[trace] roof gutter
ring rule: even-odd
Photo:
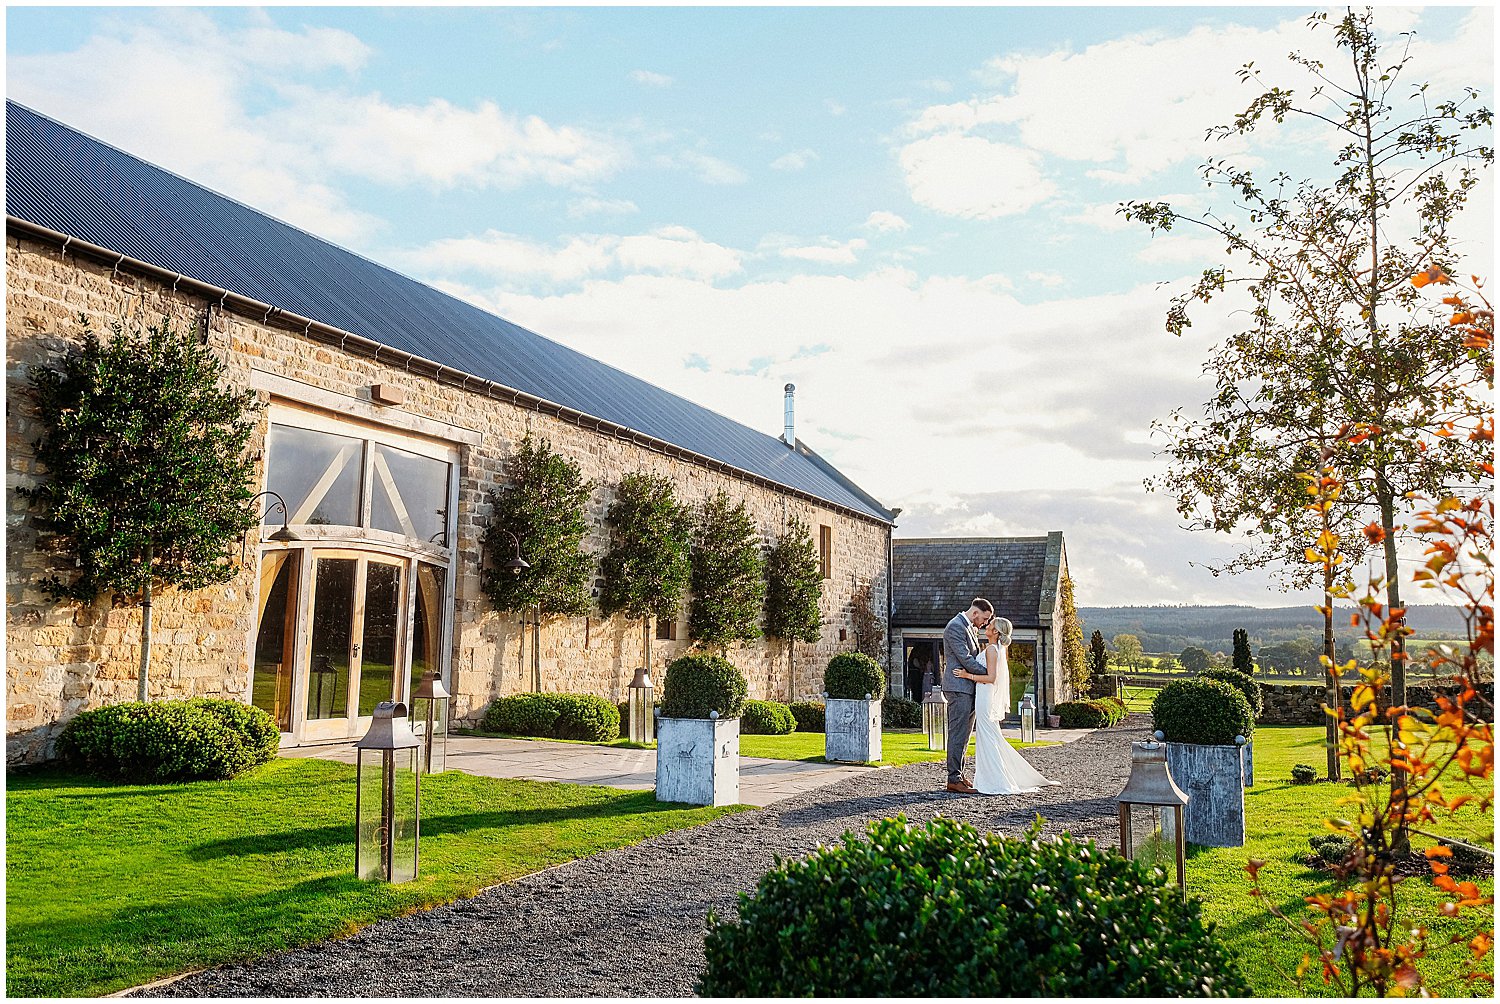
[[[403,365],[406,371],[547,415],[679,459],[688,461],[807,501],[855,519],[893,528],[894,523],[831,501],[624,426],[448,366],[198,280],[8,214],[6,231],[17,231],[36,240],[57,245],[63,253],[94,259],[118,272],[123,269],[168,284],[172,290],[202,297],[224,310],[230,310],[269,326],[273,324],[387,365]]]

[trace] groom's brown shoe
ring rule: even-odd
[[[951,782],[946,785],[946,790],[949,792],[965,794],[979,794],[978,790],[965,780],[961,780],[957,782]]]

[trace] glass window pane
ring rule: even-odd
[[[315,562],[315,585],[312,614],[307,717],[314,720],[344,717],[347,713],[349,670],[355,577],[357,563],[356,559],[322,558]]]
[[[362,465],[362,442],[358,439],[273,424],[269,430],[267,487],[282,496],[288,506],[290,523],[359,526]],[[279,525],[282,517],[278,514],[267,514],[264,523]]]
[[[296,583],[300,552],[277,551],[266,554],[262,560],[260,593],[261,609],[255,649],[251,703],[271,714],[282,732],[291,732],[291,693],[296,611]]]
[[[363,636],[359,690],[359,716],[370,716],[379,702],[393,700],[399,616],[400,567],[371,561],[367,565]]]
[[[441,649],[444,625],[447,617],[447,605],[445,601],[446,569],[431,564],[419,563],[417,567],[417,592],[412,644],[413,653],[411,679],[414,688],[428,671],[442,671]]]
[[[374,444],[371,521],[374,528],[401,534],[427,542],[446,545],[443,535],[447,525],[449,464],[381,444]]]

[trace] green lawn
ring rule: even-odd
[[[12,996],[95,996],[175,973],[247,958],[345,933],[374,921],[473,894],[481,888],[572,859],[706,821],[731,810],[658,804],[652,792],[486,778],[451,771],[422,782],[421,878],[400,886],[358,881],[353,874],[354,767],[310,758],[279,759],[231,781],[173,785],[117,785],[60,773],[16,772],[7,777],[7,995]]]
[[[621,738],[605,742],[595,742],[583,740],[571,740],[520,735],[485,731],[481,729],[467,729],[459,728],[452,730],[452,734],[457,735],[487,738],[499,738],[581,745],[590,745],[617,748],[646,749],[656,747],[654,742],[645,744],[633,742],[627,738]]]
[[[1268,896],[1290,916],[1300,918],[1306,911],[1301,897],[1333,889],[1332,879],[1300,862],[1308,851],[1307,836],[1324,831],[1321,820],[1346,813],[1347,809],[1334,803],[1351,792],[1347,785],[1291,786],[1290,768],[1300,761],[1324,769],[1321,727],[1261,727],[1254,734],[1256,786],[1246,792],[1248,842],[1242,848],[1191,848],[1187,876],[1189,892],[1204,899],[1204,916],[1220,924],[1220,933],[1239,955],[1257,996],[1327,995],[1315,966],[1300,994],[1292,976],[1307,947],[1299,936],[1247,895],[1250,885],[1243,867],[1251,857],[1268,861],[1259,874]],[[1461,928],[1435,918],[1433,908],[1442,898],[1426,879],[1416,878],[1400,885],[1406,918],[1428,924],[1436,944]],[[1424,972],[1451,994],[1465,991],[1444,985],[1458,972],[1457,956],[1450,950],[1428,964]],[[1419,848],[1432,842],[1419,836],[1414,841]],[[1489,893],[1494,883],[1487,879],[1480,885]]]
[[[824,762],[825,738],[823,733],[794,732],[783,736],[741,735],[740,740],[740,756]],[[920,762],[941,762],[947,757],[945,752],[928,750],[925,734],[918,731],[887,731],[882,732],[882,765],[897,766]],[[1053,741],[1040,741],[1032,744],[1012,744],[1021,747],[1057,745]],[[974,744],[972,738],[968,750],[972,753]]]

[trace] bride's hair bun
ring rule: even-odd
[[[997,617],[991,623],[996,627],[999,637],[1000,643],[1009,645],[1013,631],[1013,625],[1008,619],[1001,617]]]

